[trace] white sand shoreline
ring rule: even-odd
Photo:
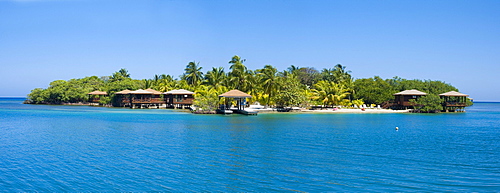
[[[290,112],[292,113],[316,113],[335,114],[339,114],[343,113],[350,114],[373,114],[394,113],[407,113],[410,111],[408,110],[401,110],[381,109],[365,109],[364,111],[360,109],[339,109],[335,110],[331,109],[315,110],[302,109],[294,111]],[[279,112],[275,109],[251,109],[245,109],[247,110],[256,111],[259,113],[282,113],[280,112]]]

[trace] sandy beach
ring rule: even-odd
[[[410,111],[408,110],[401,110],[381,109],[365,109],[364,111],[360,109],[338,109],[334,110],[330,108],[328,109],[318,110],[298,109],[289,112],[296,113],[330,113],[334,114],[337,113],[362,114],[366,114],[393,113],[407,113]],[[256,112],[263,113],[282,113],[280,112],[279,112],[275,109],[269,109],[271,108],[265,109],[257,109],[247,108],[247,110],[258,111]]]

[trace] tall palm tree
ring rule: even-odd
[[[130,78],[130,73],[129,75],[128,71],[124,68],[121,69],[117,72],[122,76],[126,78]]]
[[[227,76],[226,75],[224,72],[224,68],[223,67],[219,67],[217,68],[213,67],[212,70],[207,72],[205,76],[205,80],[204,84],[216,87],[223,86],[225,80]]]
[[[263,88],[264,94],[268,94],[268,99],[266,104],[269,105],[270,101],[270,98],[274,96],[276,94],[278,86],[279,86],[277,82],[278,77],[277,76],[277,69],[270,65],[264,65],[266,66],[262,69],[257,70],[258,74],[257,74],[260,78],[259,83]]]
[[[201,71],[202,67],[198,67],[199,63],[195,63],[193,60],[193,62],[189,62],[185,69],[185,72],[182,79],[186,80],[189,85],[193,87],[197,87],[202,79],[203,77],[203,72]]]
[[[230,81],[230,87],[246,92],[247,84],[248,84],[246,80],[248,73],[247,67],[242,63],[246,60],[244,58],[243,60],[238,56],[236,55],[228,62],[233,65],[230,66],[231,72],[228,73],[228,77]]]
[[[342,64],[337,64],[334,68],[333,72],[334,80],[337,83],[345,83],[345,81],[349,81],[351,78],[351,74],[350,76],[351,71],[346,71],[345,68],[347,67],[340,65]]]

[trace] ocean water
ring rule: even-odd
[[[284,113],[253,116],[231,115],[194,115],[187,112],[161,109],[131,109],[73,106],[23,105],[21,99],[4,99],[0,100],[0,190],[8,192],[121,192],[125,191],[224,192],[271,192],[275,191],[332,192],[357,192],[361,191],[390,192],[500,192],[500,103],[478,103],[468,108],[466,113],[434,114],[296,114]]]

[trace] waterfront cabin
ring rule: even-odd
[[[163,93],[155,90],[153,89],[146,89],[146,91],[152,92],[152,97],[150,103],[154,105],[159,107],[160,106],[163,104],[165,104],[165,100],[163,98]]]
[[[442,100],[443,98],[443,107],[444,111],[449,112],[464,112],[467,105],[467,100],[469,100],[468,97],[470,95],[460,93],[455,91],[451,91],[449,92],[443,93],[439,95]]]
[[[166,106],[169,108],[188,108],[193,104],[194,98],[194,92],[189,91],[184,89],[176,89],[178,90],[173,90],[163,93],[165,94],[165,98]]]
[[[413,108],[413,104],[410,101],[410,99],[414,99],[416,100],[422,96],[424,96],[428,94],[426,93],[414,89],[410,90],[407,90],[393,94],[395,96],[395,100],[393,104],[395,109],[404,109]]]
[[[122,107],[131,106],[130,99],[130,92],[132,92],[133,91],[127,89],[115,93],[115,100],[113,102],[113,106]]]
[[[257,112],[253,111],[249,111],[244,109],[246,105],[246,98],[251,98],[252,96],[248,94],[241,91],[235,89],[227,92],[223,94],[219,95],[219,99],[224,98],[224,105],[220,105],[220,108],[216,111],[220,114],[226,114],[230,111],[241,114],[250,115],[257,115]],[[235,108],[231,108],[230,104],[233,100],[236,101],[236,105]],[[228,99],[232,99],[232,100],[228,100]]]
[[[132,91],[130,93],[130,98],[131,108],[138,108],[149,107],[149,104],[151,104],[151,100],[153,95],[153,92],[144,90],[142,89],[138,89],[140,90]]]
[[[89,93],[88,92],[89,98],[89,103],[99,103],[101,99],[101,97],[109,95],[106,93],[108,92],[98,91],[97,90]]]

